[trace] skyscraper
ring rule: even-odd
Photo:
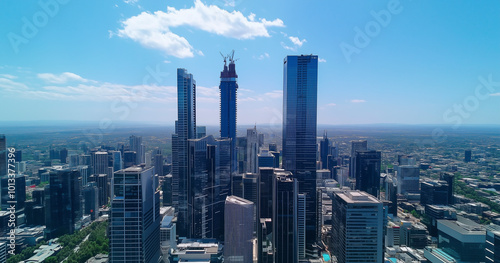
[[[349,177],[351,178],[355,178],[354,170],[355,170],[354,166],[355,164],[356,152],[359,151],[367,151],[367,141],[365,140],[353,140],[355,141],[351,141],[351,153],[350,158],[349,173]]]
[[[53,169],[50,173],[49,185],[45,185],[45,217],[46,226],[45,233],[47,240],[66,234],[72,234],[75,229],[75,223],[81,218],[81,197],[79,180],[80,174],[76,169]]]
[[[257,173],[258,171],[258,162],[259,144],[257,131],[255,126],[254,128],[247,129],[247,151],[246,172],[249,173]]]
[[[155,173],[159,175],[157,176],[162,176],[164,175],[163,166],[163,156],[161,150],[157,148],[154,152],[154,161]]]
[[[131,135],[129,138],[130,144],[130,150],[136,152],[136,164],[141,164],[145,162],[145,155],[144,146],[142,143],[142,137],[140,136]]]
[[[364,192],[355,191],[336,192],[332,201],[332,237],[333,251],[339,263],[352,262],[370,262],[379,263],[383,262],[383,204],[375,198]]]
[[[294,177],[297,178],[299,186],[299,193],[306,193],[306,244],[309,249],[316,242],[318,235],[317,217],[316,178],[316,145],[317,123],[317,86],[318,64],[318,56],[314,55],[301,55],[299,56],[287,56],[284,60],[283,115],[283,145],[282,165],[285,170],[292,172]]]
[[[92,174],[108,174],[108,152],[99,151],[91,153],[92,159],[91,158],[92,166]]]
[[[398,193],[399,194],[414,193],[418,193],[419,191],[420,167],[416,165],[398,165],[396,171],[397,171]]]
[[[299,257],[298,213],[298,181],[284,173],[276,174],[274,181],[273,182],[273,213],[272,220],[273,228],[272,232],[273,256],[275,263],[298,263]]]
[[[113,167],[114,171],[117,171],[123,169],[123,165],[122,156],[120,151],[112,151]]]
[[[178,111],[178,119],[175,123],[175,132],[172,136],[172,159],[173,191],[173,202],[175,207],[178,212],[178,223],[177,228],[179,236],[187,236],[187,223],[188,195],[188,140],[196,137],[196,83],[192,74],[189,74],[186,69],[178,68],[177,73]]]
[[[111,203],[110,230],[110,262],[138,262],[157,263],[160,256],[160,207],[159,192],[155,183],[153,168],[146,168],[139,166],[134,166],[115,172],[112,182],[113,197]]]
[[[221,138],[231,138],[231,171],[232,173],[237,171],[237,152],[236,148],[237,114],[237,91],[238,87],[237,80],[238,76],[235,70],[234,50],[232,54],[224,57],[224,68],[220,75],[221,82],[220,83],[220,126]],[[229,60],[229,65],[227,65],[227,60]]]
[[[224,233],[225,237],[224,256],[224,262],[233,263],[253,263],[253,240],[254,219],[253,215],[254,209],[254,203],[248,200],[235,196],[227,196],[225,203],[225,208]]]
[[[381,153],[378,151],[357,151],[355,155],[354,174],[356,181],[355,189],[363,191],[374,196],[375,197],[379,197],[380,187],[380,180],[381,158]]]
[[[323,138],[320,143],[320,153],[321,169],[328,169],[328,156],[330,152],[330,142],[327,135],[326,130],[323,137]]]

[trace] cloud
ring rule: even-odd
[[[140,0],[124,0],[125,3],[130,4],[134,4],[138,2]]]
[[[283,96],[283,91],[281,90],[273,90],[273,91],[265,93],[264,96],[271,98],[282,98]]]
[[[291,36],[289,38],[292,43],[297,46],[300,47],[306,42],[307,42],[306,39],[301,40],[297,37]]]
[[[288,50],[295,51],[303,45],[303,44],[308,41],[305,39],[300,40],[298,37],[290,36],[288,38],[291,42],[294,45],[290,46],[283,42],[281,42],[282,47]],[[285,37],[287,36],[285,33],[281,32]]]
[[[262,54],[257,57],[254,56],[253,58],[260,60],[262,60],[266,58],[269,58],[270,56],[267,52],[263,54]]]
[[[322,63],[326,63],[327,62],[326,59],[320,58],[319,57],[318,62]]]
[[[194,7],[187,9],[176,9],[173,7],[167,7],[167,12],[157,11],[153,13],[143,12],[136,16],[131,17],[122,22],[122,29],[119,29],[117,35],[123,38],[129,38],[139,43],[145,47],[160,50],[169,55],[180,58],[193,57],[195,52],[199,53],[202,51],[195,51],[187,39],[171,32],[171,28],[183,26],[190,27],[225,37],[239,39],[253,39],[257,37],[270,37],[267,27],[284,27],[284,22],[280,19],[269,21],[263,18],[256,20],[255,14],[250,14],[247,18],[239,11],[229,12],[214,5],[206,5],[200,0],[195,0]]]
[[[350,101],[353,103],[365,103],[366,101],[367,100],[359,99],[354,99]]]
[[[325,106],[327,106],[332,107],[337,105],[334,103],[330,103]]]
[[[500,96],[500,93],[493,93],[491,94],[489,95],[491,96]]]
[[[89,81],[76,74],[69,72],[65,72],[63,73],[58,75],[50,73],[41,73],[37,75],[37,77],[49,83],[62,84],[66,83],[70,81],[86,82]]]
[[[18,77],[13,75],[7,74],[0,74],[0,77],[11,79],[17,79]]]
[[[207,97],[219,97],[219,88],[217,87],[209,87],[197,86],[196,89],[197,97],[199,97],[201,95]]]
[[[25,84],[17,82],[14,82],[13,80],[6,78],[0,78],[0,87],[1,89],[12,90],[25,90],[29,88],[25,85]]]

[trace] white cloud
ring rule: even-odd
[[[134,4],[138,2],[140,0],[124,0],[125,3],[130,4]]]
[[[153,13],[143,12],[136,16],[131,17],[121,23],[123,28],[118,30],[118,36],[131,39],[146,47],[164,51],[167,55],[171,55],[180,58],[193,57],[195,50],[185,38],[171,32],[171,28],[182,26],[187,26],[225,37],[239,39],[253,39],[257,37],[270,37],[267,27],[284,27],[284,22],[280,19],[276,19],[271,21],[261,18],[256,21],[255,14],[250,14],[248,18],[238,11],[229,12],[214,5],[206,5],[200,0],[195,0],[194,7],[187,9],[176,9],[173,7],[167,7],[167,12],[157,11]]]
[[[283,91],[281,90],[274,90],[270,92],[264,94],[264,96],[271,98],[282,98],[283,94]]]
[[[62,84],[72,81],[86,82],[89,81],[76,74],[69,72],[65,72],[63,73],[58,75],[50,73],[43,73],[37,74],[37,77],[49,83]]]
[[[0,74],[0,77],[2,77],[10,79],[17,79],[18,77],[13,75],[7,74]]]
[[[292,43],[297,46],[300,47],[306,42],[307,42],[306,39],[301,40],[297,37],[291,36],[289,38]]]
[[[197,100],[199,96],[200,97],[201,97],[200,95],[207,97],[219,97],[219,88],[215,86],[216,87],[209,87],[197,86],[196,89]]]
[[[320,58],[319,57],[318,62],[322,63],[326,63],[327,62],[326,59]]]
[[[269,58],[270,56],[267,52],[263,54],[262,54],[257,57],[254,56],[255,59],[262,60],[266,58]]]
[[[493,93],[491,94],[489,95],[491,96],[500,96],[500,93]]]
[[[334,103],[330,103],[325,106],[327,106],[332,107],[337,105]]]
[[[25,85],[25,84],[17,82],[12,81],[11,79],[5,78],[0,78],[0,87],[1,89],[12,90],[25,90],[29,88]]]
[[[354,99],[350,101],[353,103],[365,103],[366,101],[367,100],[359,99]]]

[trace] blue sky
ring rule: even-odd
[[[139,0],[117,1],[102,0],[98,1],[45,0],[25,2],[9,0],[0,2],[0,121],[58,120],[123,121],[146,121],[169,125],[176,119],[176,68],[185,68],[194,75],[198,86],[197,122],[201,124],[217,124],[219,120],[218,85],[223,62],[219,52],[226,54],[235,49],[239,77],[238,124],[264,123],[281,124],[283,59],[287,55],[316,53],[319,57],[318,124],[355,124],[386,123],[458,125],[463,124],[500,124],[500,1],[353,1],[331,0],[289,1],[259,1],[241,0],[149,1]]]

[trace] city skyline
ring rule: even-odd
[[[14,2],[3,2],[0,13],[1,21],[8,26],[1,29],[0,54],[5,59],[0,68],[0,94],[5,100],[0,109],[10,113],[1,117],[3,121],[59,120],[114,121],[151,121],[170,124],[176,117],[176,68],[185,68],[197,78],[199,125],[214,125],[218,123],[218,74],[223,63],[219,51],[226,53],[234,49],[236,53],[239,79],[238,124],[280,124],[282,114],[281,65],[286,54],[319,54],[318,93],[318,124],[352,124],[387,123],[457,125],[462,124],[500,124],[496,107],[500,92],[496,70],[500,65],[500,36],[495,34],[500,4],[492,0],[480,6],[463,1],[450,6],[446,2],[416,3],[405,1],[378,1],[360,6],[356,2],[306,3],[296,2],[288,7],[282,2],[265,3],[250,1],[196,1],[186,2],[150,3],[135,1],[111,3],[90,2],[84,3],[56,1],[48,7],[38,4],[25,8]],[[203,23],[185,14],[206,15],[208,23]],[[88,20],[85,11],[96,12],[93,20]],[[18,104],[27,105],[13,109]],[[314,11],[314,17],[307,15]]]

